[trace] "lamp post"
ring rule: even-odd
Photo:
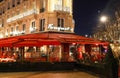
[[[107,40],[108,38],[107,37],[106,30],[106,26],[105,28],[106,24],[107,20],[108,20],[107,16],[104,15],[100,17],[100,22],[104,24],[103,29],[102,27],[103,31],[103,40]]]
[[[101,16],[100,19],[101,22],[105,23],[107,20],[107,16]]]

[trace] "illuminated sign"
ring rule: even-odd
[[[53,30],[59,30],[57,31],[65,30],[68,31],[66,30],[71,30],[69,31],[74,30],[72,28],[68,27],[59,27],[52,25],[54,24],[49,24],[48,27],[48,29]]]
[[[30,10],[26,12],[20,14],[12,17],[8,19],[7,18],[7,22],[10,22],[24,17],[32,14],[36,14],[38,12],[34,9]]]

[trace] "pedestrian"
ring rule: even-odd
[[[118,67],[119,63],[118,62],[118,58],[116,58],[113,54],[112,50],[111,50],[110,46],[108,46],[108,50],[105,57],[105,67],[107,78],[118,78]]]

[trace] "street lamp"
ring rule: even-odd
[[[105,23],[107,20],[107,16],[101,16],[100,19],[101,22]]]
[[[103,40],[107,40],[106,27],[105,28],[107,20],[108,19],[107,16],[104,15],[100,17],[100,22],[103,23],[104,26],[102,28],[103,32],[104,30],[103,35]]]

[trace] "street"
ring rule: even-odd
[[[42,72],[37,71],[35,72],[1,72],[0,74],[0,78],[100,78],[96,76],[95,76],[85,72],[79,71],[63,71],[65,72],[61,71],[56,71]]]

